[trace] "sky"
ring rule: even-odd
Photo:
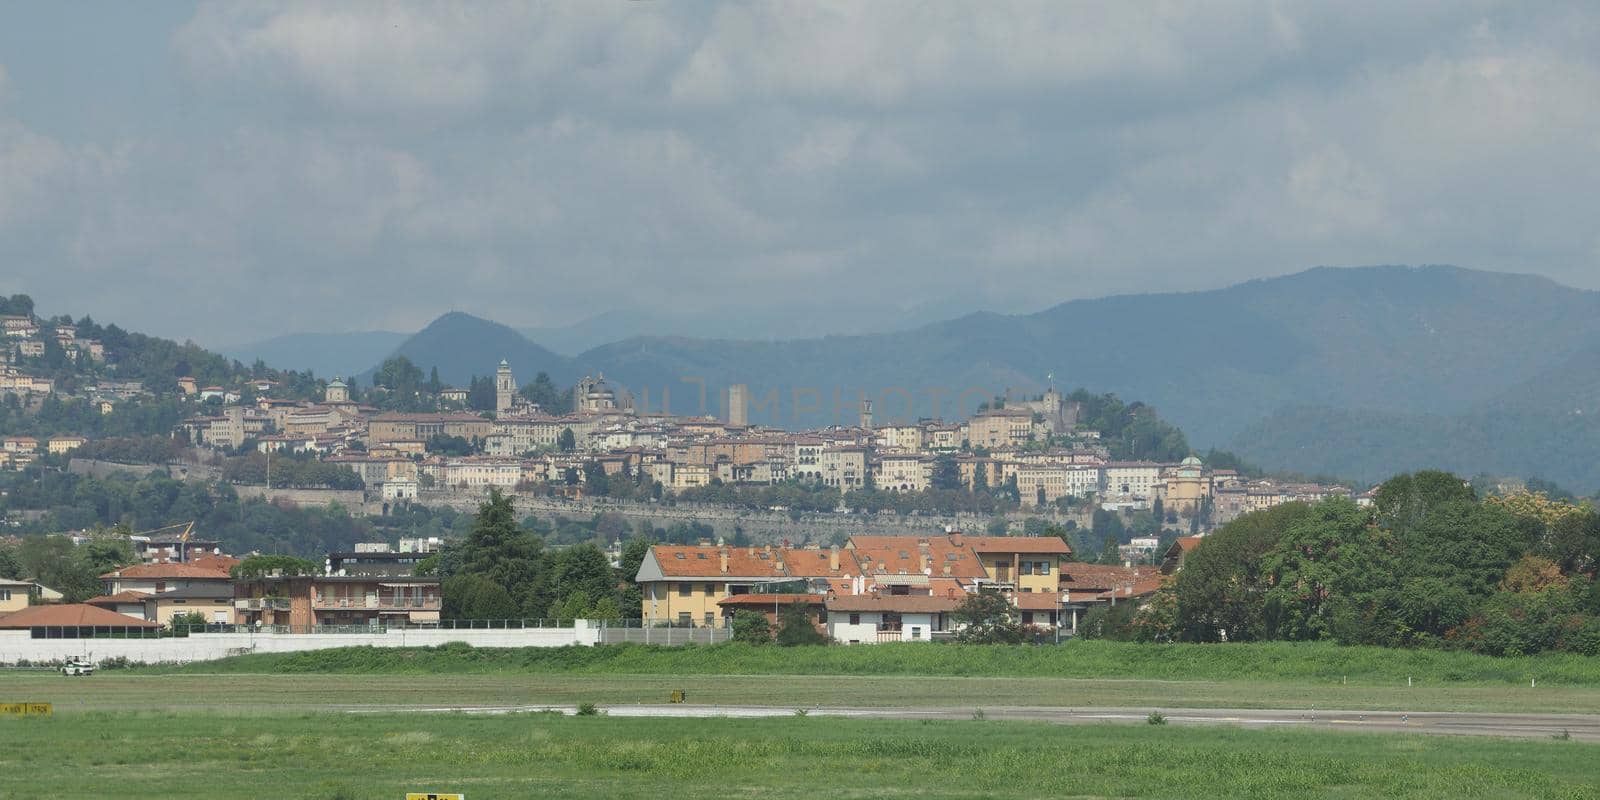
[[[600,1],[585,3],[0,3],[0,292],[32,294],[45,314],[69,313],[156,334],[227,345],[294,331],[414,330],[452,308],[526,327],[561,325],[617,309],[770,320],[774,336],[979,311],[1029,312],[1077,297],[1208,288],[1325,265],[1441,263],[1546,276],[1569,285],[1600,289],[1600,5],[1515,2],[923,2],[684,3]]]

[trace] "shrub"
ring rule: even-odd
[[[771,625],[763,614],[754,611],[741,609],[735,612],[732,619],[732,640],[756,645],[769,643],[772,639]]]
[[[584,702],[579,704],[575,713],[576,716],[596,716],[600,715],[600,711],[596,704],[589,702]]]
[[[1147,724],[1152,725],[1167,725],[1167,719],[1158,711],[1153,711],[1146,717]]]

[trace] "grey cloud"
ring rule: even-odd
[[[171,36],[172,82],[207,104],[209,125],[188,135],[112,141],[42,132],[0,94],[0,251],[13,261],[52,264],[48,274],[0,274],[0,289],[36,292],[56,307],[174,335],[235,342],[296,328],[412,327],[451,307],[524,324],[561,322],[616,307],[769,310],[775,335],[804,332],[807,309],[877,312],[923,306],[1022,310],[1102,292],[1200,288],[1322,264],[1436,262],[1544,273],[1573,284],[1600,287],[1600,242],[1583,213],[1600,171],[1600,73],[1592,45],[1600,12],[1578,7],[1469,3],[995,4],[788,3],[782,4],[207,4]],[[190,306],[181,317],[161,312],[175,301]]]

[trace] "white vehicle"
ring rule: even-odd
[[[94,666],[86,659],[71,658],[66,661],[61,668],[61,671],[64,676],[85,676],[92,675],[94,671]]]

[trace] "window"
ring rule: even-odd
[[[1051,574],[1051,566],[1049,561],[1037,562],[1035,569],[1036,574],[1043,575],[1047,575]]]
[[[1022,612],[1022,624],[1027,625],[1032,625],[1034,620],[1034,616],[1032,612]]]
[[[678,624],[683,627],[688,627],[692,625],[692,618],[690,612],[680,612],[678,615]]]
[[[693,593],[693,585],[690,583],[680,583],[678,587],[678,593],[680,597],[691,597]]]
[[[1030,561],[1022,561],[1020,564],[1020,570],[1019,574],[1024,575],[1029,575],[1033,574],[1034,563]]]
[[[703,617],[704,625],[707,627],[715,627],[715,617],[714,612],[708,612],[710,611],[704,613]]]
[[[705,583],[705,593],[708,597],[716,595],[716,583]]]
[[[914,641],[922,638],[922,628],[915,626],[911,628],[911,637]]]
[[[12,599],[12,595],[11,590],[7,589],[0,589],[0,601],[9,601]]]
[[[858,613],[850,613],[849,616],[849,624],[853,625],[857,625],[861,624],[861,615]]]

